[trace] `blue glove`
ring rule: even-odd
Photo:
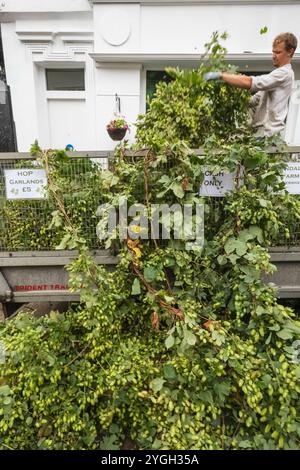
[[[71,144],[67,144],[65,148],[65,151],[74,151],[74,146]]]
[[[204,74],[204,80],[207,81],[213,80],[217,80],[221,79],[222,73],[220,72],[209,72]]]

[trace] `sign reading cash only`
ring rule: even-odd
[[[217,174],[213,174],[208,167],[203,168],[204,174],[204,179],[199,191],[199,196],[223,197],[226,193],[232,191],[234,188],[234,184],[235,174],[221,171]],[[300,193],[300,162],[288,162],[287,167],[284,172],[283,181],[285,184],[285,188],[288,193],[296,195]]]
[[[234,182],[235,174],[222,171],[218,173],[214,173],[207,167],[203,167],[204,175],[204,179],[199,191],[199,196],[223,197],[226,193],[232,191],[234,187]]]
[[[47,185],[47,179],[46,175],[45,170],[41,169],[18,169],[10,170],[4,169],[5,176],[6,196],[8,200],[38,199],[46,199],[47,197],[45,189]]]

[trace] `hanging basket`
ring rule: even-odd
[[[107,131],[111,139],[115,141],[121,141],[125,136],[127,129],[128,128],[107,128]]]

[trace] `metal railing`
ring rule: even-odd
[[[1,153],[0,158],[0,252],[29,251],[41,251],[54,250],[61,240],[63,233],[62,226],[51,226],[52,214],[57,208],[53,199],[49,194],[47,198],[38,200],[30,199],[23,199],[10,200],[6,198],[5,170],[35,169],[42,169],[35,157],[27,153]],[[96,234],[97,217],[96,212],[98,206],[103,202],[98,180],[99,172],[108,167],[109,152],[69,152],[70,161],[59,163],[56,173],[57,183],[62,194],[66,210],[74,225],[79,227],[81,235],[88,240],[90,249],[97,249],[102,248]]]
[[[63,233],[62,227],[56,226],[50,226],[53,211],[58,210],[51,197],[40,200],[27,199],[23,200],[8,200],[6,196],[5,177],[5,169],[40,168],[35,157],[28,153],[0,153],[0,252],[37,251],[45,251],[54,250],[61,240]],[[88,241],[90,249],[104,249],[95,233],[98,220],[96,213],[98,206],[104,202],[98,180],[99,172],[108,167],[113,155],[109,151],[87,152],[67,152],[71,160],[60,164],[57,171],[57,183],[63,195],[66,208],[69,215],[74,224],[79,227],[82,235]],[[300,245],[300,223],[290,214],[290,227],[291,237],[287,240],[282,233],[273,242],[278,245]],[[137,151],[126,151],[124,155],[128,162],[134,163],[139,159],[149,156],[148,149]],[[287,148],[279,153],[288,155],[290,160],[300,161],[300,146]],[[210,198],[208,203],[220,211],[223,203],[221,199]],[[204,155],[203,149],[198,149],[193,152],[198,155]],[[276,149],[270,149],[268,153],[276,153]]]

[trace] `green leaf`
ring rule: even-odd
[[[12,400],[12,398],[8,396],[3,399],[3,404],[6,405],[6,406],[11,404]]]
[[[286,323],[286,327],[289,328],[287,329],[297,334],[300,334],[300,326],[296,326],[299,325],[299,322],[293,321],[295,322],[287,321]]]
[[[251,229],[245,229],[241,231],[238,238],[242,241],[246,242],[254,238],[253,237],[253,236],[250,230]]]
[[[236,251],[237,255],[242,256],[247,252],[247,246],[245,242],[241,241],[237,241],[236,247]]]
[[[260,206],[266,208],[268,206],[268,202],[264,199],[263,198],[259,198],[258,202],[259,201]]]
[[[295,375],[298,380],[300,379],[300,365],[298,365],[295,369]]]
[[[252,445],[251,441],[247,440],[243,440],[245,441],[240,441],[239,443],[239,447],[242,448],[251,448],[252,446]]]
[[[236,243],[235,244],[236,240],[233,238],[229,238],[225,244],[224,248],[227,255],[235,251]]]
[[[260,243],[262,243],[264,242],[263,233],[262,229],[259,227],[255,225],[253,225],[249,227],[249,231],[251,234],[253,239],[256,238],[257,238]]]
[[[175,259],[171,257],[167,257],[165,260],[165,266],[166,266],[170,267],[175,265]]]
[[[166,382],[164,378],[158,377],[150,382],[150,386],[151,388],[155,393],[159,391],[163,388],[164,383]]]
[[[46,355],[46,359],[48,362],[49,366],[53,366],[56,361],[55,357],[51,356],[53,355],[48,354]]]
[[[95,440],[97,436],[96,432],[92,432],[94,431],[87,433],[82,439],[84,443],[88,446],[91,446]],[[113,442],[112,445],[114,445]],[[119,448],[119,447],[120,446],[116,447]],[[113,450],[112,448],[111,450]]]
[[[293,338],[293,334],[288,330],[284,329],[276,333],[278,337],[284,340],[287,340]]]
[[[257,316],[259,316],[263,315],[266,311],[263,307],[259,306],[257,306],[256,311]]]
[[[139,280],[136,278],[133,283],[132,286],[132,290],[131,294],[134,295],[139,295],[141,292],[141,288]]]
[[[259,156],[255,157],[251,156],[252,157],[245,158],[244,163],[245,168],[253,169],[254,168],[259,164],[260,160]]]
[[[103,187],[107,190],[112,187],[119,183],[119,178],[109,170],[106,170],[106,171],[102,173],[102,183]]]
[[[59,313],[54,311],[55,312],[51,311],[53,312],[50,312],[49,316],[50,318],[53,322],[57,322],[59,320],[60,316],[60,314]]]
[[[278,325],[276,325],[272,327],[269,327],[269,330],[272,331],[279,331],[280,330],[280,326]]]
[[[256,280],[258,280],[260,277],[260,272],[255,269],[254,267],[250,266],[241,266],[240,270],[246,274],[246,275],[244,278],[244,282],[248,283],[249,284]]]
[[[218,396],[219,399],[221,403],[223,403],[225,402],[225,398],[230,394],[230,383],[228,382],[222,382],[220,383],[215,383],[213,387],[215,392]]]
[[[213,332],[212,330],[212,338],[215,342],[217,346],[221,346],[224,342],[225,344],[225,338],[223,334],[219,333],[219,332],[214,330]]]
[[[185,333],[185,338],[187,343],[192,346],[196,344],[196,337],[191,331],[187,330]]]
[[[208,390],[203,390],[198,392],[198,398],[204,402],[206,403],[213,404],[213,398],[212,393]]]
[[[225,265],[227,262],[227,260],[225,256],[223,255],[219,255],[217,258],[218,263],[221,265]]]
[[[87,294],[86,298],[85,296],[85,301],[87,308],[91,308],[95,306],[96,305],[98,300],[96,295],[91,294]]]
[[[157,276],[158,272],[156,268],[149,266],[151,267],[146,267],[144,270],[144,276],[147,282],[150,282],[155,280]]]
[[[229,254],[234,252],[235,250],[237,254],[239,256],[243,256],[247,251],[247,247],[246,243],[242,240],[234,239],[235,238],[230,238],[225,244],[224,248],[226,253]]]
[[[171,188],[176,197],[180,198],[180,199],[184,197],[184,191],[180,183],[176,182],[174,182],[173,184],[172,182]]]
[[[11,391],[10,392],[10,387],[7,385],[2,385],[4,386],[0,386],[0,396],[5,396],[9,395]]]
[[[53,227],[57,228],[62,226],[63,224],[63,220],[61,215],[59,211],[55,211],[53,212],[52,213],[52,220],[49,226],[49,229],[52,229]]]
[[[173,335],[169,335],[166,339],[165,341],[165,345],[167,349],[168,349],[172,348],[175,342],[175,339]]]
[[[67,233],[68,234],[65,234],[60,243],[57,247],[56,245],[56,250],[65,250],[68,246],[69,243],[71,239],[71,234]]]
[[[242,230],[240,233],[238,238],[243,241],[246,242],[253,239],[257,238],[260,243],[263,243],[264,239],[263,238],[263,234],[262,229],[257,226],[253,225],[246,229]]]
[[[166,379],[175,379],[177,376],[176,371],[173,365],[170,364],[166,364],[163,368],[164,376]]]
[[[120,427],[115,423],[114,423],[110,426],[109,431],[112,434],[116,434],[120,432]]]
[[[161,450],[162,446],[163,446],[163,442],[160,440],[156,438],[155,439],[152,445],[152,449],[155,450]]]
[[[272,382],[272,378],[269,374],[265,374],[262,376],[262,380],[265,385],[266,386],[267,386]]]
[[[238,258],[238,256],[234,254],[232,254],[228,256],[229,259],[233,265],[235,265]]]
[[[103,450],[118,450],[120,449],[120,445],[118,441],[118,437],[116,435],[112,434],[113,435],[106,436],[100,443],[100,449]]]
[[[164,183],[169,184],[170,182],[170,178],[168,177],[170,176],[164,175],[158,180],[158,183]]]
[[[262,27],[260,30],[260,34],[262,35],[267,33],[268,31],[268,27],[266,26]]]

